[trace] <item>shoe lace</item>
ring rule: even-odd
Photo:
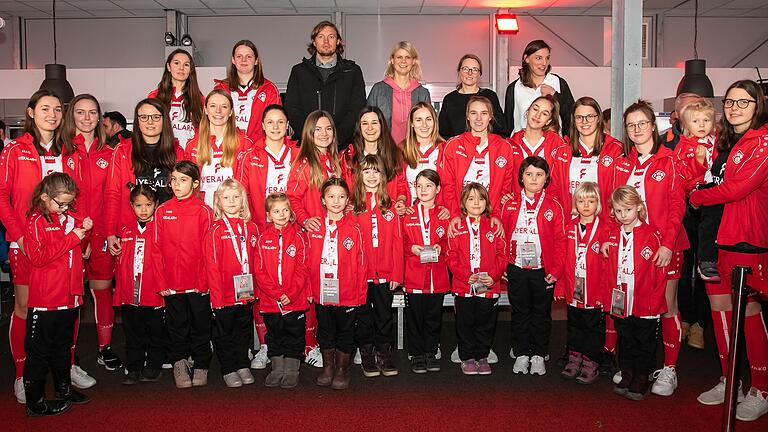
[[[672,382],[673,376],[673,369],[668,367],[663,368],[655,371],[652,375],[653,379],[661,382],[668,383]]]

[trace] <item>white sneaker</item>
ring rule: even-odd
[[[458,364],[461,363],[461,362],[458,351],[458,347],[456,347],[453,351],[451,355],[451,362],[454,363]]]
[[[267,364],[271,362],[270,361],[267,355],[267,344],[261,344],[259,351],[255,354],[251,363],[250,367],[254,369],[265,369]]]
[[[498,363],[498,357],[496,353],[491,349],[487,358],[489,364],[494,364]]]
[[[720,377],[718,384],[711,389],[700,394],[697,399],[701,403],[705,405],[718,405],[724,403],[726,388],[726,384],[725,377]],[[744,398],[741,385],[740,383],[737,395],[737,402],[741,402]]]
[[[355,351],[355,355],[353,357],[353,364],[357,365],[361,365],[362,362],[359,348],[358,347]]]
[[[305,363],[318,368],[322,368],[323,366],[322,355],[319,346],[315,346],[306,354],[305,359]]]
[[[515,359],[516,359],[516,355],[514,354],[514,350],[512,347],[509,352],[509,354],[510,358]]]
[[[674,367],[663,366],[663,368],[654,372],[652,377],[656,380],[651,388],[651,393],[662,396],[671,396],[674,392],[678,385],[678,382],[675,369]]]
[[[442,356],[440,346],[438,346],[437,351],[435,357],[435,359],[440,360]]]
[[[737,405],[736,414],[736,419],[744,421],[753,421],[757,419],[768,412],[768,400],[766,400],[766,394],[753,386],[742,402]]]
[[[538,375],[542,376],[546,374],[545,360],[543,357],[535,355],[531,358],[530,373],[532,375]]]
[[[515,363],[513,367],[513,372],[517,374],[527,374],[529,368],[530,362],[528,356],[521,356],[516,358]]]
[[[613,376],[612,379],[613,383],[617,385],[621,382],[622,378],[622,374],[621,371],[617,371]]]
[[[96,380],[85,372],[81,367],[77,365],[73,365],[71,368],[70,378],[71,376],[71,384],[75,387],[79,389],[87,389],[92,387],[96,384]]]
[[[25,404],[26,402],[25,390],[24,385],[23,378],[16,378],[14,384],[14,392],[17,402],[21,404]]]

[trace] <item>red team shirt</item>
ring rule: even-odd
[[[153,242],[154,222],[150,220],[143,229],[137,221],[131,226],[123,227],[119,234],[122,249],[121,254],[116,258],[115,291],[113,299],[114,306],[128,305],[154,307],[164,307],[164,298],[158,293],[165,289],[161,284],[158,273],[161,269],[151,257],[156,256],[154,249],[157,245]]]
[[[197,164],[200,170],[201,176],[199,191],[202,199],[209,207],[213,208],[214,202],[214,195],[219,185],[224,181],[230,178],[237,178],[241,177],[241,171],[245,155],[252,145],[252,141],[243,134],[238,131],[238,144],[230,167],[224,167],[220,164],[224,153],[222,142],[216,140],[215,136],[210,136],[211,156],[211,162],[204,165],[198,162],[197,158],[198,150],[198,138],[196,137],[191,140],[184,153],[184,159],[191,161]]]
[[[233,100],[233,110],[235,117],[237,128],[255,142],[263,138],[262,119],[263,112],[266,107],[273,104],[282,105],[281,99],[277,87],[270,81],[264,78],[264,82],[257,88],[249,87],[243,91],[239,88],[231,89],[227,80],[214,80],[214,89],[222,89],[229,92]]]
[[[260,234],[259,228],[252,222],[246,222],[241,219],[228,218],[232,231],[231,233],[223,219],[216,220],[206,235],[203,245],[204,258],[211,304],[213,308],[219,308],[241,304],[245,304],[253,300],[237,299],[234,280],[235,276],[246,274],[253,275],[254,261],[257,254],[256,250],[257,240]],[[253,280],[254,284],[256,280],[254,276]]]
[[[276,229],[272,224],[268,224],[258,239],[254,264],[259,295],[259,307],[261,313],[281,313],[281,308],[277,303],[281,296],[286,295],[290,300],[290,304],[281,307],[284,312],[303,311],[309,309],[308,298],[311,294],[308,261],[309,250],[307,240],[296,224],[290,223],[281,230]]]
[[[404,216],[403,223],[404,242],[403,251],[405,257],[405,272],[404,279],[405,291],[410,294],[434,294],[450,292],[450,287],[446,257],[448,242],[448,221],[439,220],[437,216],[440,210],[437,206],[427,210],[417,203],[412,214]],[[412,249],[414,245],[422,246],[427,245],[439,245],[441,249],[437,263],[421,263],[419,256],[413,254]]]
[[[506,272],[508,251],[503,237],[496,236],[488,218],[481,216],[479,226],[468,225],[467,217],[463,217],[454,237],[448,239],[447,263],[452,273],[452,293],[464,297],[471,297],[475,296],[489,298],[499,297],[501,290],[501,276]],[[470,276],[479,272],[487,272],[494,282],[487,292],[476,294],[471,291],[468,281]]]

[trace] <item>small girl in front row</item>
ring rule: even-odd
[[[646,209],[641,197],[633,187],[624,185],[618,188],[612,193],[610,201],[613,215],[620,226],[609,232],[602,246],[602,252],[608,259],[603,286],[602,302],[605,310],[613,316],[619,340],[619,365],[621,372],[621,380],[614,388],[614,392],[632,400],[643,400],[650,386],[649,376],[656,367],[657,337],[660,317],[667,309],[665,298],[666,268],[656,266],[652,259],[661,245],[661,236],[655,228],[643,222],[646,217]]]
[[[234,388],[256,382],[250,371],[248,353],[251,339],[254,293],[253,263],[256,255],[256,241],[260,233],[258,227],[252,221],[245,190],[242,184],[232,178],[222,181],[215,192],[213,200],[215,220],[205,238],[203,250],[213,316],[211,333],[214,346],[221,368],[222,376],[227,387]]]
[[[315,303],[318,323],[317,334],[323,361],[322,371],[315,383],[320,386],[330,386],[334,389],[347,389],[350,381],[349,369],[350,355],[354,348],[354,333],[357,314],[361,305],[366,304],[367,285],[366,278],[366,262],[361,231],[357,222],[353,217],[344,214],[349,201],[349,188],[343,179],[333,177],[325,180],[321,188],[321,202],[327,212],[318,230],[309,232],[310,258],[310,271],[312,294]]]
[[[123,227],[119,235],[121,248],[116,260],[114,305],[121,308],[122,322],[126,340],[126,374],[121,382],[125,385],[133,385],[139,382],[154,382],[160,378],[167,347],[167,331],[165,325],[165,313],[163,297],[159,293],[162,289],[158,279],[158,268],[152,258],[155,246],[152,237],[154,230],[153,216],[159,199],[155,190],[146,185],[131,185],[130,199],[132,208],[137,220],[134,224]]]
[[[598,217],[601,212],[600,191],[597,184],[593,182],[584,182],[579,185],[573,193],[572,204],[578,216],[569,221],[566,227],[568,239],[568,246],[564,257],[566,271],[564,279],[555,288],[555,298],[564,299],[567,304],[567,330],[568,362],[561,373],[561,377],[568,380],[574,379],[581,384],[590,384],[599,378],[598,367],[601,360],[605,337],[605,323],[602,307],[602,282],[605,259],[600,254],[600,243],[604,238],[610,222]]]
[[[264,320],[266,327],[265,343],[268,347],[268,354],[272,368],[265,380],[265,387],[295,388],[298,384],[299,370],[304,355],[306,315],[311,295],[309,283],[308,256],[308,243],[300,228],[296,223],[287,195],[281,192],[268,195],[265,200],[265,207],[268,224],[258,239],[254,259],[254,266],[259,294],[259,311]]]
[[[461,369],[465,375],[488,375],[492,373],[488,358],[496,327],[498,299],[500,295],[501,286],[500,279],[506,268],[508,254],[504,237],[494,235],[490,220],[491,206],[487,190],[480,183],[470,183],[462,188],[460,199],[462,219],[453,238],[449,238],[447,257],[448,265],[453,275],[452,290],[455,297],[456,330]]]
[[[213,221],[213,211],[202,201],[197,193],[200,182],[200,173],[197,165],[190,161],[177,162],[170,176],[170,184],[174,197],[159,206],[155,212],[153,240],[156,244],[154,260],[158,264],[161,294],[165,299],[166,321],[169,337],[169,356],[173,364],[174,380],[177,388],[187,388],[206,385],[208,370],[212,356],[210,344],[211,310],[204,260],[200,256],[205,237]],[[191,378],[187,357],[190,353],[194,362],[194,368]]]
[[[79,191],[73,179],[68,174],[54,173],[47,176],[35,187],[28,215],[24,247],[31,264],[28,304],[29,314],[25,344],[27,352],[23,374],[28,416],[49,416],[59,414],[69,409],[71,405],[88,403],[90,399],[72,387],[70,378],[71,358],[71,349],[79,308],[83,303],[83,263],[80,245],[87,232],[94,225],[90,218],[77,219],[69,212],[74,212],[74,201]],[[53,376],[56,400],[45,400],[45,383],[49,368]]]
[[[411,357],[411,371],[418,374],[440,371],[441,367],[436,355],[439,349],[442,320],[442,308],[445,293],[451,291],[445,256],[447,250],[448,230],[448,220],[441,220],[438,216],[440,209],[436,207],[435,202],[440,189],[441,179],[435,170],[426,169],[417,174],[415,188],[418,201],[412,213],[405,215],[403,220],[405,265],[404,286],[406,294],[406,324],[408,352]]]

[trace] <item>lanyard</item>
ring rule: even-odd
[[[525,221],[526,227],[526,240],[530,242],[530,235],[532,230],[531,226],[535,224],[540,209],[542,205],[544,200],[545,192],[543,191],[541,192],[541,196],[534,210],[533,216],[529,218],[527,212],[527,199],[525,195],[525,191],[521,191],[522,199],[520,212],[523,216]]]
[[[276,169],[283,169],[285,165],[285,160],[290,152],[289,153],[288,148],[285,144],[283,146],[278,154],[278,158],[274,157],[271,151],[265,146],[265,151],[268,157],[274,165]]]
[[[624,281],[623,273],[624,265],[628,262],[629,254],[631,254],[633,249],[633,232],[627,233],[622,228],[619,249],[619,256],[617,278],[617,285],[621,286]]]
[[[584,238],[581,234],[581,229],[580,224],[577,224],[576,231],[576,248],[575,252],[576,256],[576,267],[577,271],[581,268],[586,269],[586,251],[591,243],[594,237],[598,227],[599,223],[599,218],[595,217],[591,232],[584,246],[584,254],[580,254],[579,252],[582,247],[582,239]]]
[[[470,264],[473,273],[479,271],[481,260],[481,249],[480,245],[481,241],[480,236],[480,226],[479,222],[476,229],[475,229],[470,217],[467,215],[466,222],[470,239]]]
[[[376,194],[371,192],[370,205],[371,220],[372,238],[372,248],[379,248],[379,233],[377,215],[377,207]]]
[[[431,220],[429,216],[429,210],[424,208],[420,202],[417,207],[418,207],[419,224],[421,229],[422,239],[425,247],[431,245],[431,238],[430,228]]]
[[[278,265],[277,270],[278,284],[282,286],[282,272],[283,250],[283,237],[281,232],[278,237]]]
[[[240,245],[239,250],[235,239],[235,235],[231,225],[225,214],[222,218],[226,226],[236,257],[242,268],[242,274],[248,274],[248,258],[247,245],[248,229],[244,220],[243,223],[243,227],[244,233],[240,231],[242,230],[238,224],[238,230]]]

